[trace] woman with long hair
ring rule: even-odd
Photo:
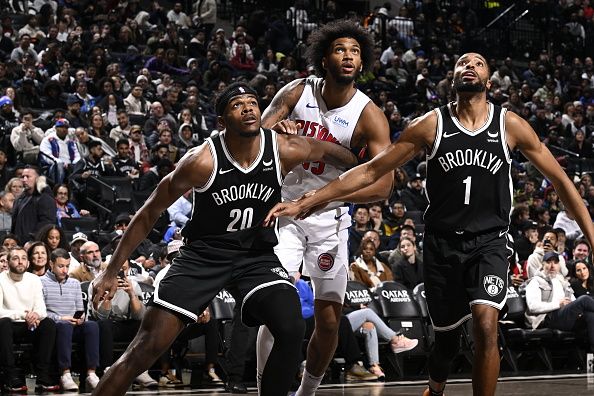
[[[423,272],[423,264],[420,256],[417,251],[415,243],[411,238],[402,236],[396,250],[401,254],[397,255],[391,255],[390,257],[394,261],[390,263],[392,268],[394,280],[403,284],[410,289],[414,289],[414,287],[424,281]]]
[[[88,215],[90,213],[86,210],[78,210],[72,202],[70,202],[69,190],[68,186],[64,184],[60,184],[55,186],[53,190],[55,200],[56,204],[57,216],[57,223],[61,228],[61,219],[65,217],[70,218],[77,218]]]
[[[570,283],[573,290],[576,298],[582,295],[591,295],[594,299],[594,271],[591,266],[584,261],[578,259],[570,269],[570,274],[571,278]]]
[[[46,244],[40,241],[37,241],[32,243],[27,252],[28,259],[30,264],[28,268],[28,271],[38,276],[43,276],[49,268],[50,252]]]
[[[50,251],[51,252],[57,248],[61,248],[69,251],[70,249],[64,233],[57,225],[49,224],[42,227],[38,232],[35,239],[36,241],[40,241],[46,244]]]
[[[14,177],[9,180],[5,187],[5,192],[10,192],[14,195],[15,199],[16,200],[24,191],[24,186],[22,181],[20,178]]]

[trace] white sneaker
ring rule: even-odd
[[[155,388],[159,386],[158,382],[151,377],[148,373],[148,371],[145,371],[138,376],[136,377],[135,382],[142,387],[147,388]]]
[[[93,389],[94,390],[99,382],[99,379],[95,372],[91,372],[87,374],[86,381],[87,388]]]
[[[66,372],[61,376],[60,381],[61,386],[64,391],[78,391],[78,386],[73,380],[70,372]]]

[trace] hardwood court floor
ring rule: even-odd
[[[555,396],[594,395],[594,375],[578,374],[572,375],[544,376],[501,378],[498,385],[496,394],[502,396],[538,396],[542,395]],[[390,395],[405,396],[421,396],[425,386],[425,381],[404,381],[400,382],[353,384],[323,385],[315,395],[326,396],[386,396]],[[180,389],[176,390],[132,391],[127,395],[151,396],[156,395],[182,396],[229,395],[221,389]],[[447,396],[472,396],[472,388],[469,380],[452,380],[447,386]],[[249,395],[257,395],[255,388],[250,388]]]

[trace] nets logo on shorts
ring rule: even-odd
[[[486,292],[492,297],[493,297],[501,293],[504,288],[504,281],[499,277],[495,275],[486,275],[483,280],[483,284]]]
[[[318,256],[318,258],[317,263],[319,268],[323,271],[327,271],[331,269],[334,265],[334,258],[331,254],[327,253],[322,253],[322,254]]]
[[[282,267],[274,267],[276,268],[271,268],[271,271],[276,274],[280,277],[287,280],[289,279],[289,276],[286,270]]]

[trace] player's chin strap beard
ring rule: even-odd
[[[239,135],[242,137],[255,137],[259,135],[260,133],[259,129],[258,131],[250,132],[239,132]]]

